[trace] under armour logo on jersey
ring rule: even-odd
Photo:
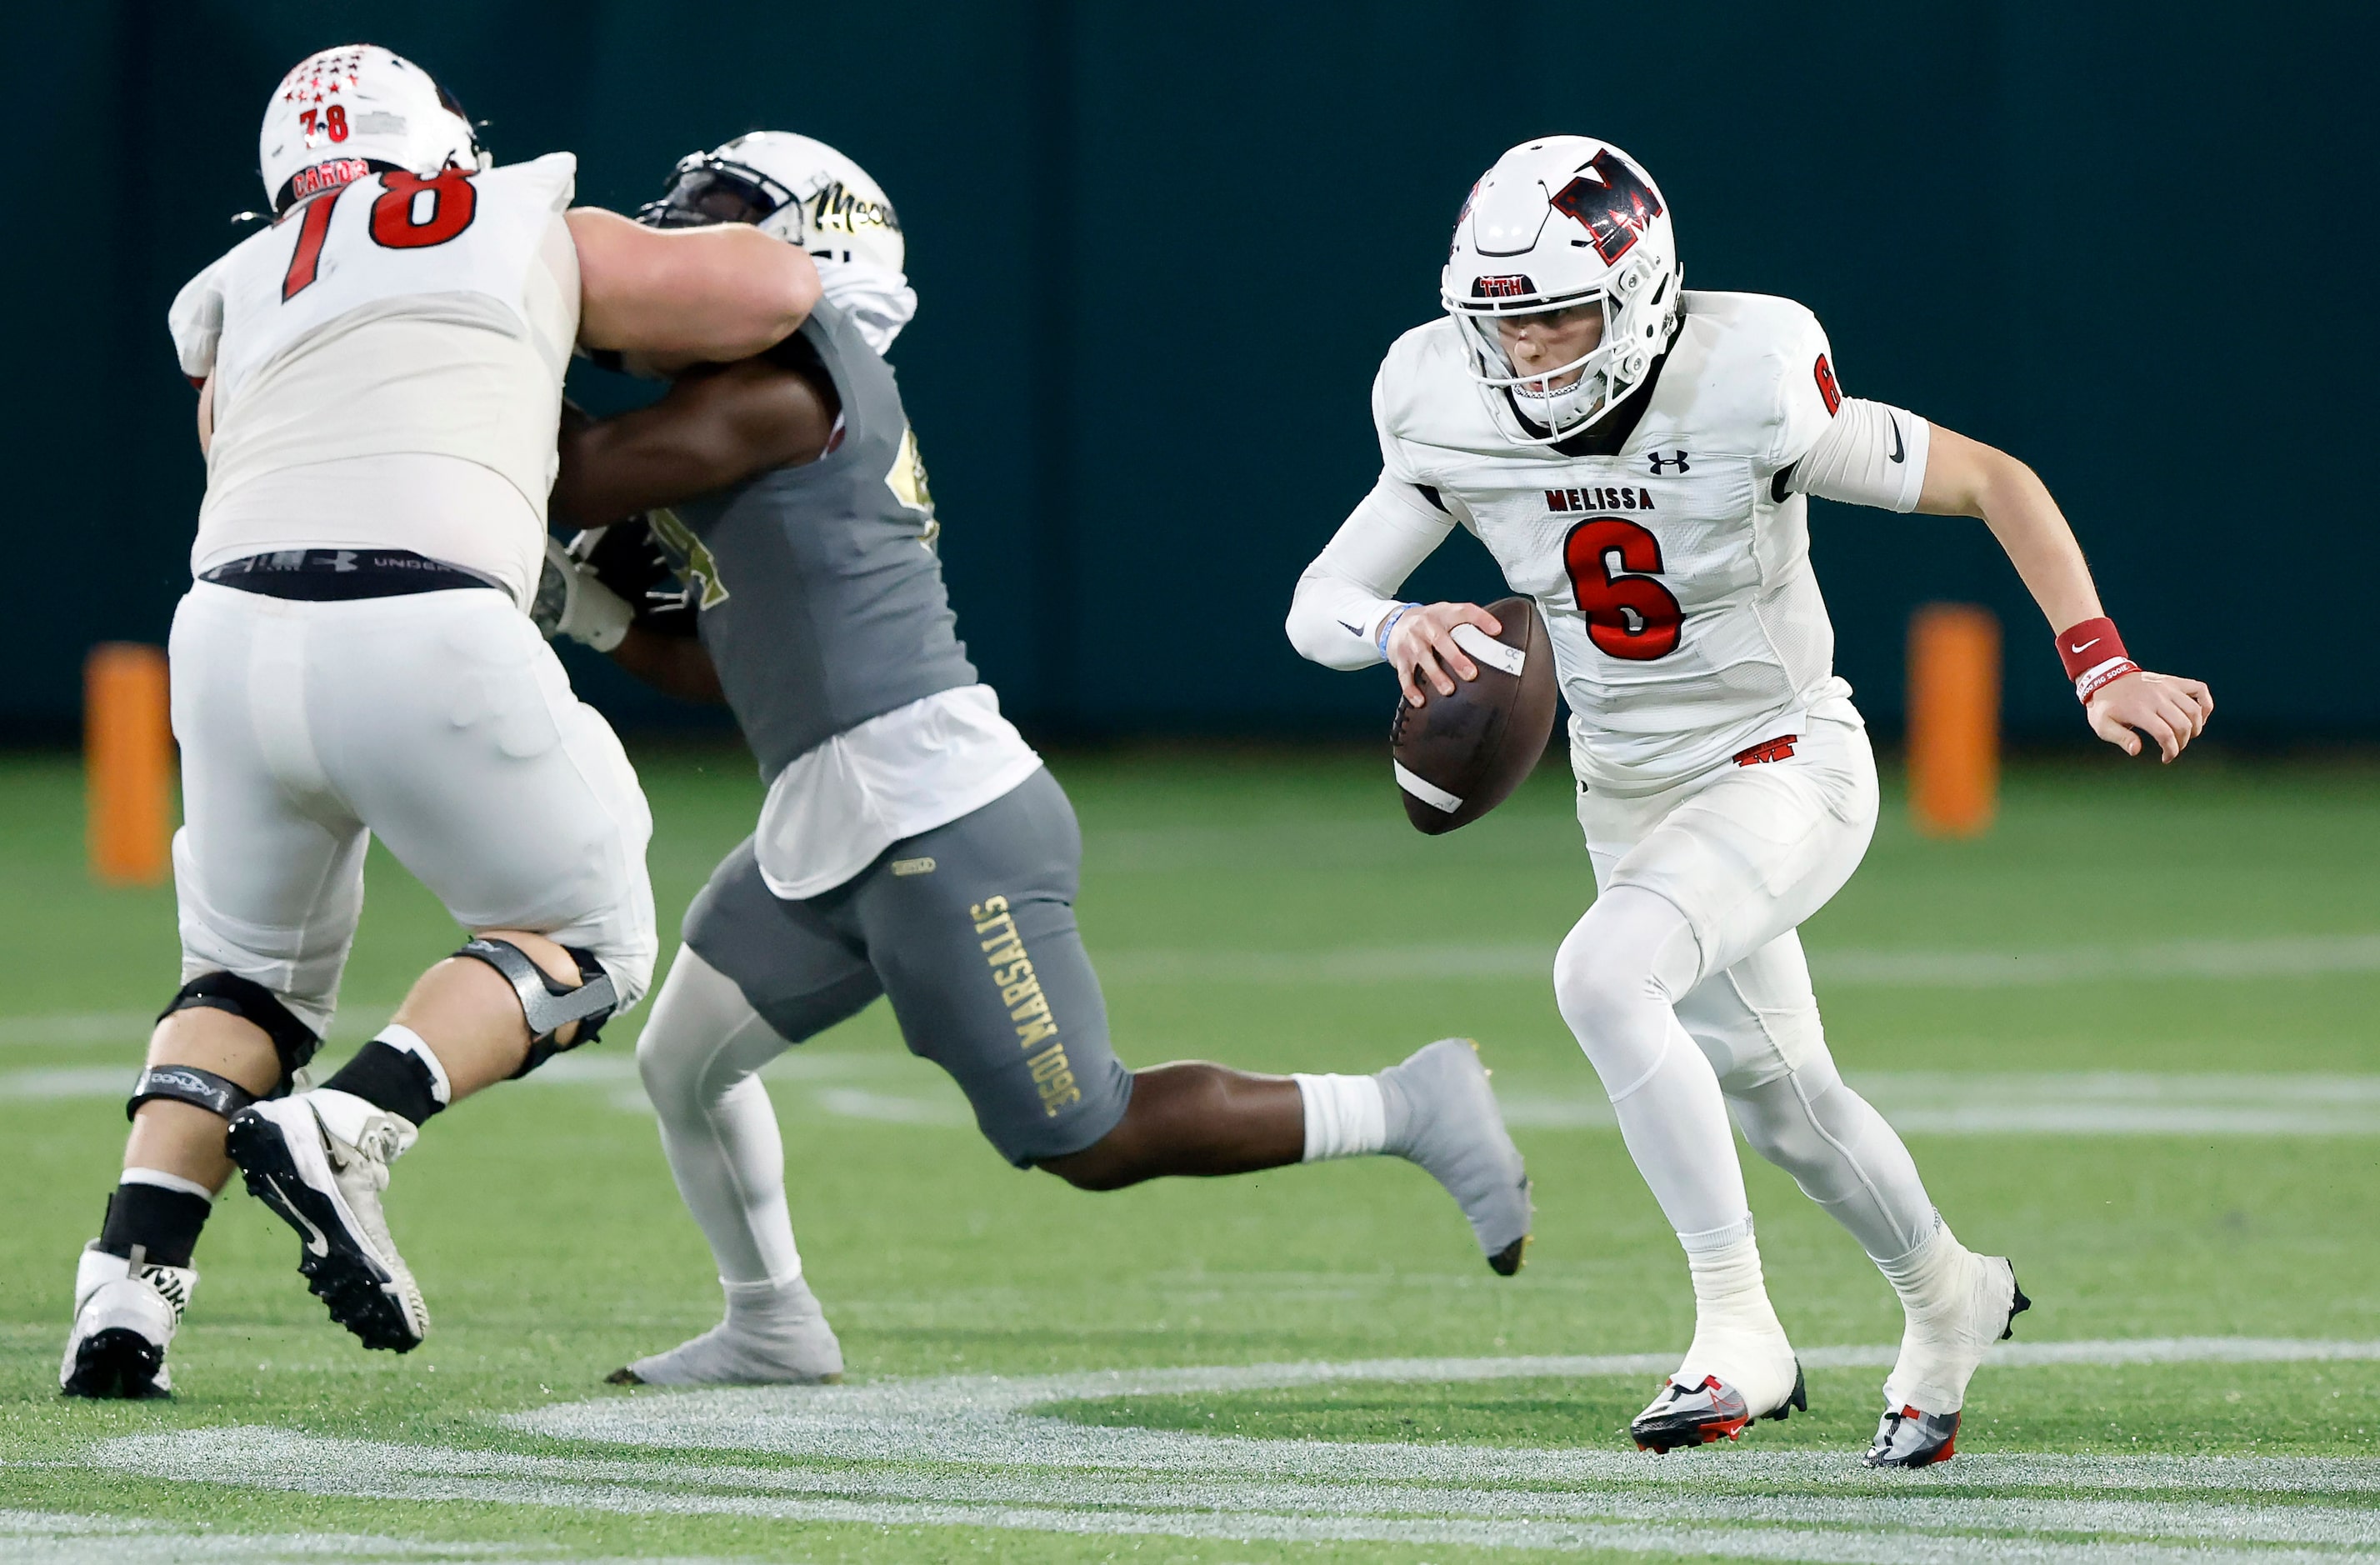
[[[1672,467],[1682,473],[1690,471],[1688,453],[1682,449],[1675,451],[1673,455],[1666,457],[1658,451],[1646,454],[1652,476],[1662,476],[1666,468]]]

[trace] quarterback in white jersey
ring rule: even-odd
[[[260,165],[274,218],[186,286],[169,318],[181,365],[196,386],[209,483],[171,642],[173,724],[183,756],[185,822],[174,843],[184,979],[152,1036],[120,1183],[81,1264],[60,1384],[75,1395],[145,1397],[169,1389],[165,1352],[197,1280],[191,1250],[231,1168],[305,1240],[299,1268],[334,1316],[370,1346],[407,1352],[427,1332],[428,1312],[381,1214],[389,1166],[437,1111],[592,1036],[648,987],[658,940],[643,856],[650,822],[632,769],[605,722],[576,698],[525,610],[540,578],[563,377],[575,343],[663,363],[742,358],[799,326],[818,295],[815,271],[803,254],[752,234],[659,235],[609,213],[570,210],[576,164],[567,153],[492,168],[462,112],[419,67],[371,45],[310,55],[275,89],[260,134]],[[299,1076],[328,1027],[361,902],[363,856],[375,832],[471,935],[459,952],[428,970],[380,1035],[319,1089]]]
[[[1688,1255],[1698,1327],[1679,1367],[1631,1429],[1640,1446],[1658,1450],[1736,1436],[1749,1421],[1807,1406],[1799,1365],[1767,1296],[1729,1122],[1850,1230],[1900,1294],[1908,1323],[1868,1464],[1918,1467],[1950,1456],[1970,1377],[2026,1302],[2008,1260],[1968,1251],[1940,1219],[1900,1139],[1834,1070],[1795,929],[1845,883],[1866,849],[1877,811],[1875,768],[1861,718],[1832,667],[1833,632],[1809,562],[1805,496],[1985,519],[2044,610],[2094,731],[2133,755],[2147,736],[2170,762],[2212,715],[2204,685],[2141,672],[2124,653],[2070,528],[2038,479],[2018,461],[1899,408],[1843,396],[1824,333],[1807,309],[1779,297],[1683,290],[1669,210],[1648,174],[1615,146],[1560,136],[1515,147],[1478,181],[1460,215],[1441,288],[1446,317],[1409,332],[1391,347],[1373,390],[1381,479],[1299,581],[1288,631],[1304,656],[1338,668],[1390,661],[1415,704],[1477,673],[1451,635],[1460,624],[1500,628],[1478,605],[1403,603],[1394,595],[1411,571],[1458,526],[1477,537],[1546,621],[1570,720],[1579,816],[1600,894],[1555,955],[1556,998],[1611,1098],[1626,1144]]]

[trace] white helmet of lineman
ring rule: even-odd
[[[1581,433],[1642,383],[1674,333],[1679,318],[1682,282],[1671,220],[1658,188],[1639,164],[1613,145],[1589,137],[1560,136],[1533,140],[1508,151],[1475,184],[1458,219],[1441,285],[1441,301],[1464,338],[1474,373],[1494,406],[1521,417],[1506,425],[1524,443],[1547,444]],[[1595,347],[1566,364],[1521,374],[1506,355],[1496,324],[1511,317],[1582,307],[1600,309],[1604,329]]]
[[[275,216],[304,198],[347,183],[368,172],[398,170],[426,176],[450,167],[482,170],[491,164],[460,104],[420,67],[378,45],[350,44],[320,51],[291,69],[275,91],[263,119],[259,142],[260,171]]]
[[[915,312],[917,301],[904,273],[905,244],[899,219],[881,188],[855,161],[822,141],[790,132],[759,129],[679,161],[664,196],[639,210],[638,221],[662,228],[747,222],[806,250],[816,262],[826,297],[851,314],[873,347],[881,354]]]

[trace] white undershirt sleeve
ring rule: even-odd
[[[1784,491],[1906,513],[1915,509],[1922,488],[1930,443],[1930,425],[1911,412],[1874,401],[1846,397],[1838,413],[1807,453],[1793,467]]]
[[[1433,504],[1414,486],[1384,474],[1298,580],[1286,627],[1290,640],[1303,658],[1338,670],[1355,669],[1384,661],[1372,637],[1380,620],[1399,604],[1393,595],[1415,568],[1446,539],[1455,525],[1454,517]]]

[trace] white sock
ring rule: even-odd
[[[202,1183],[167,1171],[140,1167],[128,1167],[119,1174],[119,1183],[143,1184],[198,1196],[212,1203],[216,1193]]]
[[[1937,1214],[1933,1231],[1919,1244],[1899,1258],[1876,1262],[1880,1272],[1891,1282],[1910,1316],[1921,1317],[1959,1299],[1966,1273],[1958,1264],[1965,1249]]]
[[[393,1023],[381,1029],[374,1040],[400,1051],[412,1054],[424,1064],[431,1079],[433,1098],[442,1107],[452,1106],[451,1082],[443,1064],[425,1040],[408,1027]]]
[[[798,1271],[792,1277],[759,1282],[735,1282],[721,1279],[726,1301],[725,1324],[730,1332],[752,1340],[771,1341],[789,1335],[794,1326],[816,1310],[812,1297]]]
[[[1373,1075],[1317,1074],[1295,1074],[1293,1077],[1300,1089],[1304,1112],[1304,1162],[1380,1153],[1386,1143],[1386,1110],[1380,1082]]]
[[[1696,1304],[1696,1331],[1676,1379],[1682,1385],[1698,1385],[1706,1375],[1715,1375],[1742,1393],[1755,1414],[1781,1402],[1791,1388],[1792,1363],[1784,1332],[1766,1291],[1762,1266],[1749,1219],[1720,1230],[1678,1236],[1686,1250]]]
[[[1739,1329],[1761,1334],[1782,1331],[1766,1291],[1762,1263],[1749,1219],[1712,1232],[1678,1235],[1688,1259],[1699,1320],[1727,1329]]]

